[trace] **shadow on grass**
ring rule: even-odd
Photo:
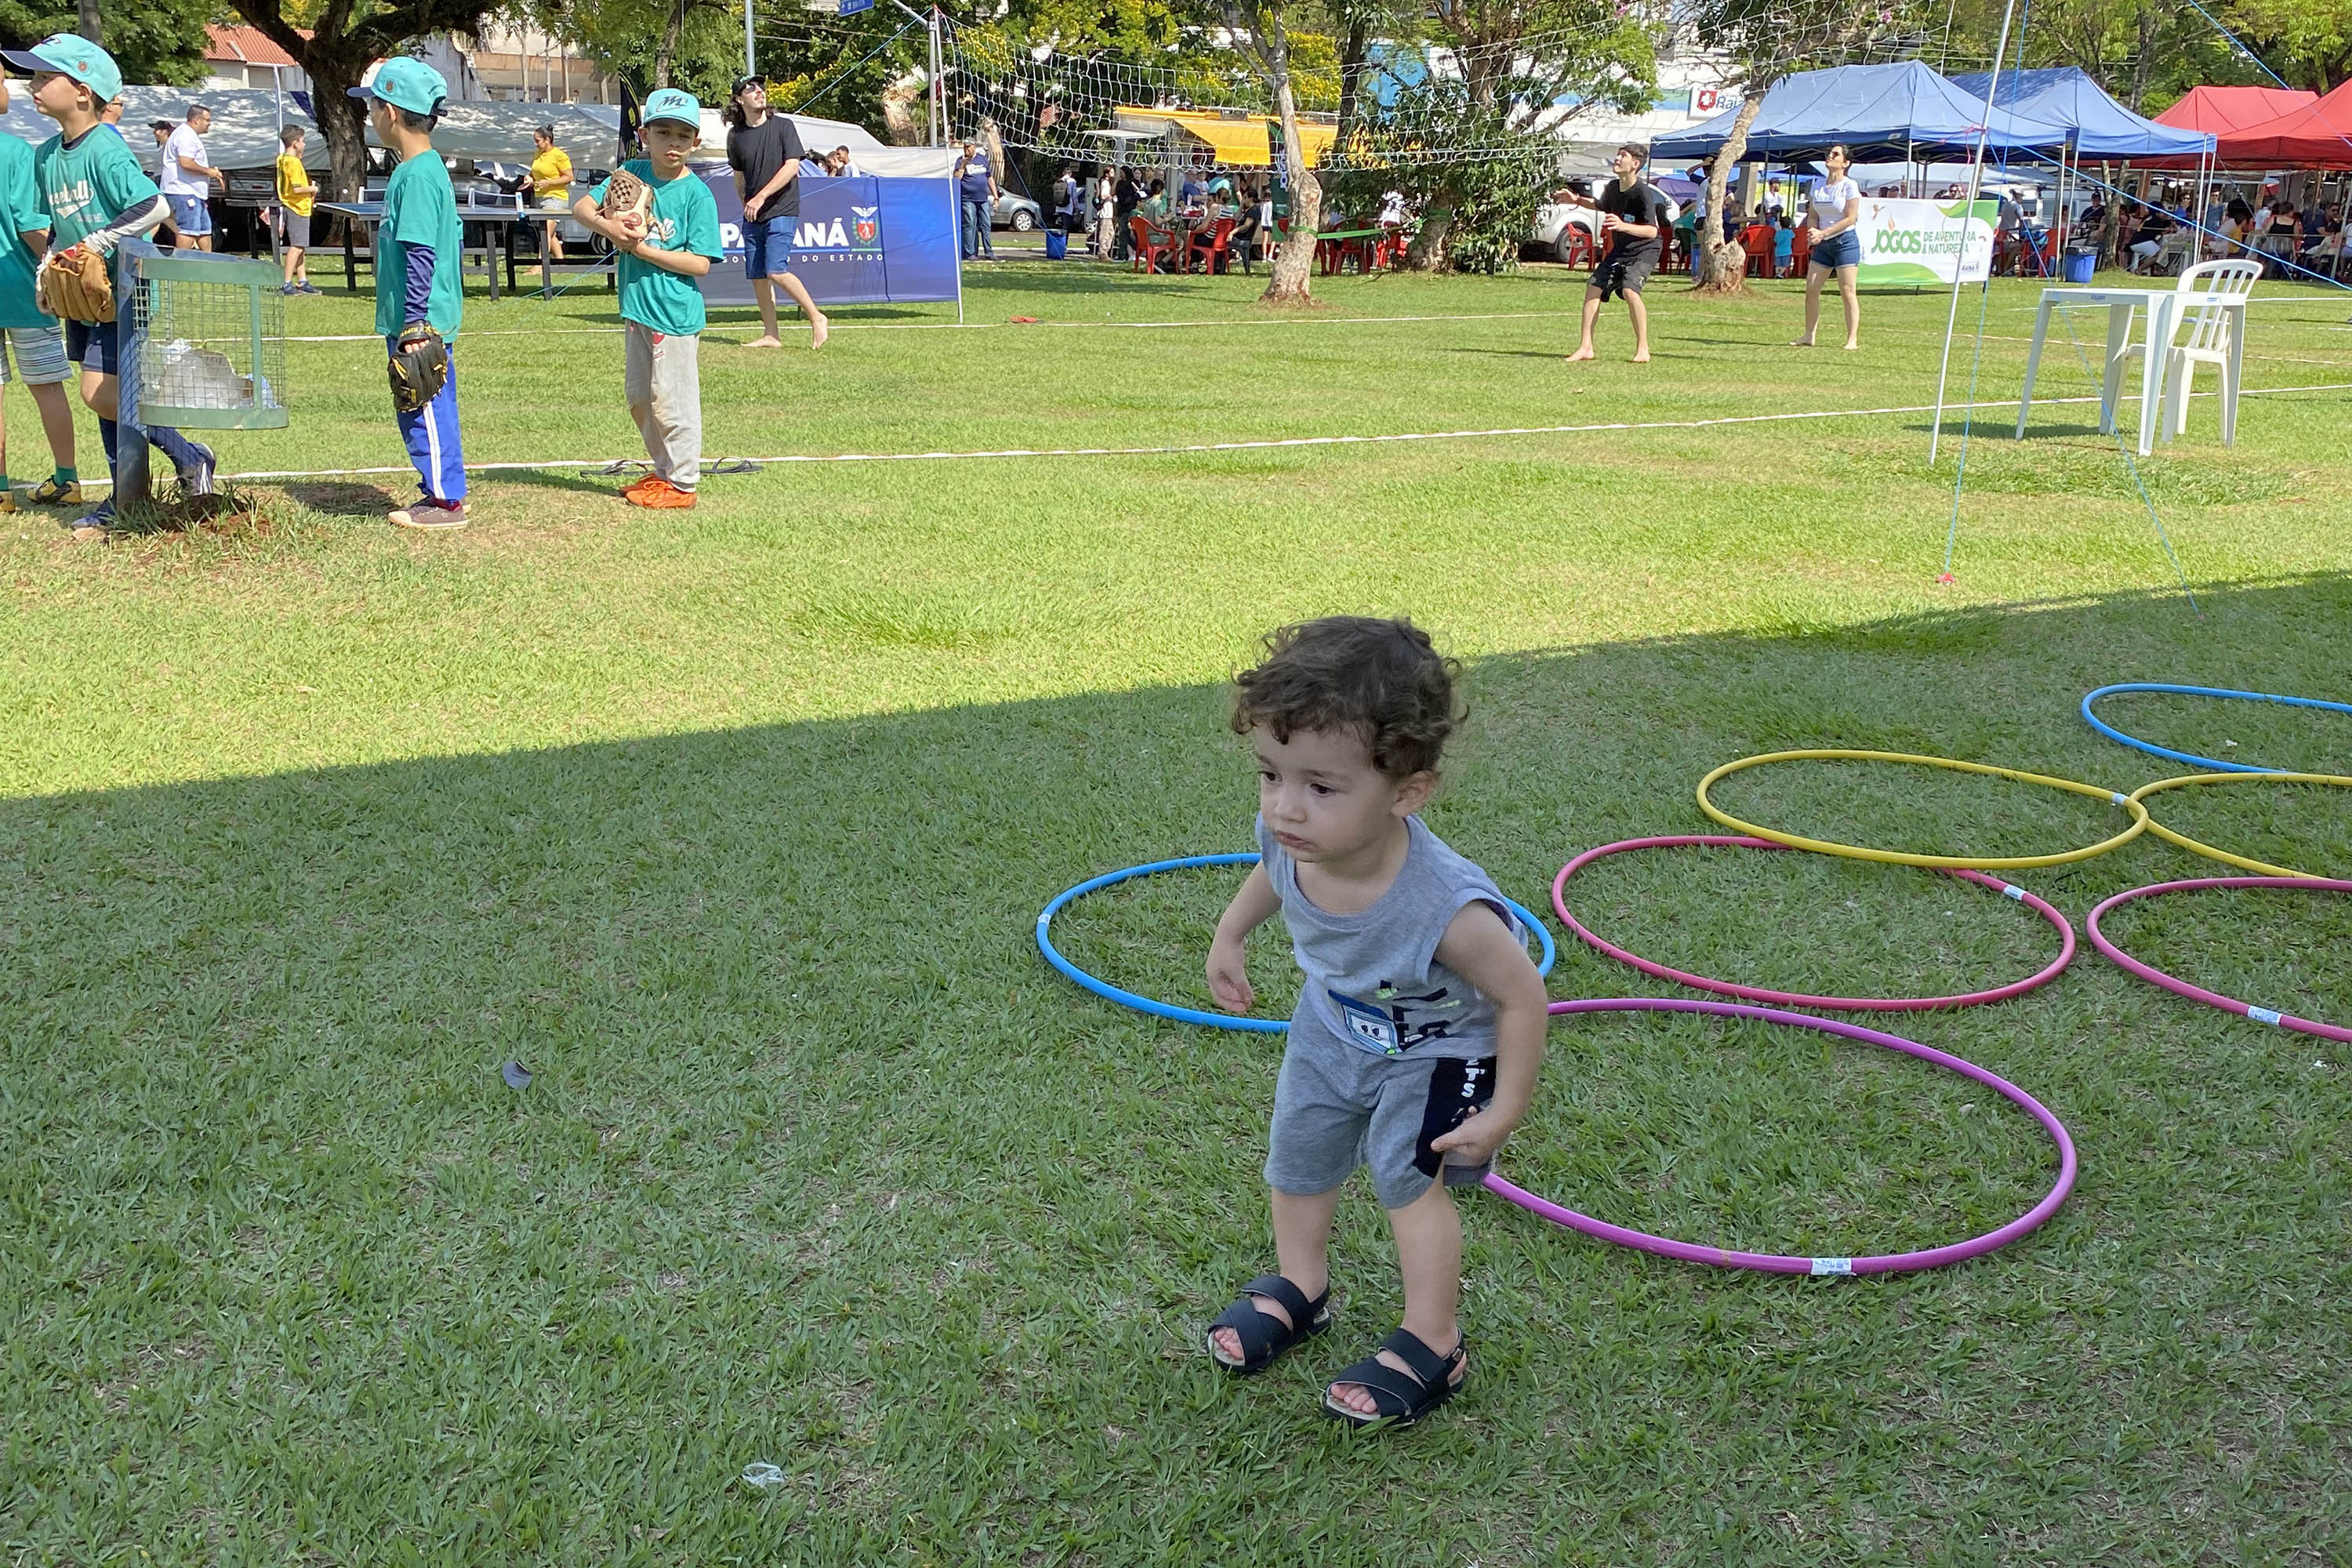
[[[16,1540],[36,1556],[91,1560],[134,1538],[184,1561],[306,1555],[580,1562],[662,1531],[670,1556],[828,1563],[966,1554],[978,1523],[1013,1558],[1210,1561],[1175,1542],[1309,1531],[1325,1563],[1684,1556],[1696,1518],[1754,1563],[1815,1560],[1775,1511],[1965,1557],[1993,1533],[2078,1562],[2119,1535],[2189,1548],[2222,1531],[2250,1558],[2343,1538],[2346,1297],[2345,1075],[2310,1068],[2326,1050],[2138,986],[2087,954],[2058,984],[2002,1007],[1906,1026],[2011,1075],[2061,1110],[2086,1151],[2086,1184],[2044,1232],[1965,1269],[1829,1287],[1675,1266],[1566,1237],[1514,1212],[1473,1208],[1472,1389],[1416,1446],[1341,1446],[1313,1416],[1312,1381],[1393,1321],[1393,1279],[1370,1207],[1350,1198],[1340,1244],[1349,1344],[1246,1389],[1216,1382],[1195,1352],[1197,1322],[1263,1262],[1255,1164],[1274,1048],[1145,1022],[1075,992],[1036,961],[1030,922],[1050,894],[1088,874],[1155,857],[1245,845],[1255,795],[1216,688],[1204,685],[630,740],[0,803],[5,1268]],[[2336,696],[2352,582],[2204,588],[2205,621],[2142,596],[1484,658],[1433,825],[1530,905],[1570,851],[1635,833],[1705,831],[1689,793],[1703,768],[1762,749],[1827,745],[1943,752],[2125,785],[2164,770],[2090,733],[2073,704],[2094,683],[2153,678]],[[1698,1224],[1987,1227],[2014,1212],[2011,1187],[1954,1168],[1956,1146],[2030,1193],[2048,1152],[2010,1123],[1898,1075],[1912,1108],[1818,1138],[1779,1100],[1710,1200],[1706,1144],[1653,1172],[1742,1058],[1707,1056],[1706,1032],[1560,1030],[1529,1146],[1569,1163],[1590,1205],[1698,1205]],[[1894,771],[1756,785],[1795,825],[1881,839],[1994,829],[2056,847],[2108,830],[2105,808],[2044,791],[1992,797]],[[2103,892],[2202,868],[2147,844],[2031,881],[2075,918]],[[2342,737],[2298,719],[2231,712],[2228,731],[2278,765],[2346,765]],[[1794,876],[1821,875],[1830,908],[1907,874],[1759,856],[1717,920]],[[1926,878],[1895,933],[1919,984],[1953,963],[1949,900]],[[1206,924],[1129,933],[1171,983],[1196,969]],[[1648,983],[1581,951],[1564,953],[1556,992],[1641,994]],[[1664,1120],[1625,1145],[1592,1097],[1631,1083]],[[1787,915],[1727,923],[1721,965],[1762,963]],[[1433,1463],[1445,1467],[1454,1523],[1432,1537],[1419,1499]],[[1928,1218],[1880,1211],[1944,1187],[1976,1195]],[[1859,1207],[1807,1206],[1824,1159]],[[1771,1068],[1785,1095],[1823,1069],[1803,1053]],[[2142,712],[2177,743],[2219,719]],[[734,1478],[770,1458],[787,1479],[763,1493]],[[2054,1489],[2023,1455],[2062,1456],[2070,1483]]]

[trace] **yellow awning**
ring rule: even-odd
[[[1121,106],[1115,113],[1119,129],[1161,132],[1172,125],[1184,136],[1207,147],[1218,163],[1232,166],[1264,168],[1269,166],[1268,116],[1230,118],[1215,113]],[[1310,164],[1318,162],[1335,141],[1337,126],[1325,122],[1302,121],[1299,128],[1302,153]]]

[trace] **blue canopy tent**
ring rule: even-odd
[[[2007,69],[1999,75],[1997,104],[2023,115],[2068,127],[2074,132],[2071,163],[2078,165],[2083,159],[2122,160],[2158,158],[2196,160],[2201,172],[2215,151],[2215,140],[2210,133],[2178,129],[2142,117],[2123,107],[2078,68]],[[1975,72],[1950,78],[1955,86],[1980,98],[1988,98],[1996,85],[1992,72]],[[2062,208],[2066,207],[2062,176]]]
[[[1833,144],[1843,143],[1856,162],[1908,162],[1923,157],[1973,156],[1981,135],[1990,152],[2057,153],[2071,141],[2071,129],[2041,119],[1991,108],[1916,60],[1886,65],[1851,66],[1792,74],[1769,89],[1749,131],[1742,162],[1780,162],[1794,158],[1819,158]],[[1653,156],[1672,161],[1712,157],[1727,142],[1738,110],[1735,107],[1696,127],[1658,139],[1651,145]]]
[[[2216,140],[2208,133],[2178,130],[2133,113],[2103,90],[2092,78],[2076,67],[2006,70],[2000,75],[1997,102],[2000,109],[2070,129],[2076,158],[2123,160],[2164,156],[2194,158],[2213,153]],[[1975,98],[1991,100],[1992,73],[1976,71],[1949,78],[1950,83]]]

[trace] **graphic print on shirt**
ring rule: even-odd
[[[1331,991],[1326,992],[1339,1011],[1349,1042],[1384,1057],[1398,1057],[1424,1043],[1449,1038],[1456,1033],[1465,1004],[1445,986],[1423,994],[1403,994],[1393,983],[1383,983],[1375,993],[1378,1005]]]

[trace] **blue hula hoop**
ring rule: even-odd
[[[2284,771],[2194,754],[2159,746],[2123,732],[2097,717],[2093,706],[2097,700],[2112,694],[2139,692],[2188,695],[2219,699],[2243,700],[2352,714],[2352,704],[2307,698],[2169,683],[2127,682],[2105,685],[2085,694],[2079,707],[2083,717],[2099,734],[2122,744],[2161,758],[2208,770],[2235,773],[2268,773]]]
[[[1261,857],[1255,851],[1186,857],[1161,860],[1106,873],[1080,883],[1057,895],[1043,909],[1035,923],[1035,942],[1047,963],[1079,986],[1114,1003],[1158,1017],[1229,1030],[1272,1034],[1286,1032],[1288,1021],[1241,1017],[1165,1003],[1118,987],[1089,974],[1065,957],[1052,942],[1050,922],[1060,910],[1081,896],[1124,881],[1160,872],[1195,868],[1255,864]],[[1549,974],[1557,958],[1557,947],[1547,927],[1528,910],[1505,896],[1502,900],[1524,927],[1534,932],[1540,944],[1539,974]]]

